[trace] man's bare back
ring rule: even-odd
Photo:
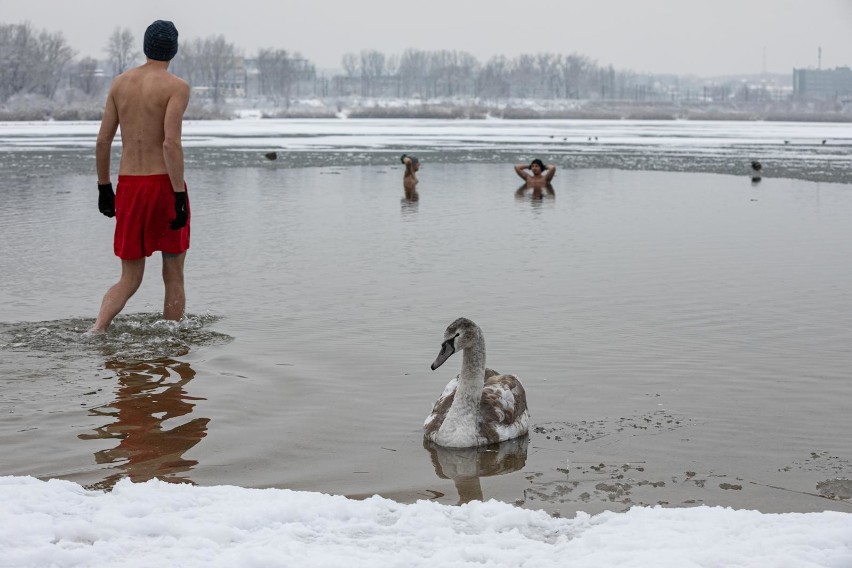
[[[189,101],[189,84],[168,72],[166,62],[150,60],[141,66],[127,71],[115,79],[109,93],[98,139],[98,171],[99,183],[109,182],[109,149],[119,124],[121,129],[122,151],[118,175],[149,175],[169,173],[174,191],[184,191],[183,153],[181,143],[182,118]]]

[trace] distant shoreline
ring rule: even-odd
[[[852,115],[844,113],[807,113],[785,114],[776,113],[761,115],[737,112],[687,113],[680,114],[657,112],[557,112],[517,110],[499,113],[470,113],[461,108],[444,111],[425,111],[405,112],[365,109],[354,110],[344,116],[338,114],[308,113],[297,111],[292,112],[264,113],[258,118],[265,119],[349,119],[353,120],[366,119],[390,119],[487,120],[491,119],[504,120],[630,120],[665,121],[690,120],[697,121],[740,121],[793,122],[824,122],[847,123],[852,122]]]
[[[479,120],[492,119],[515,120],[658,120],[770,121],[799,122],[852,122],[852,107],[829,108],[804,105],[781,104],[747,105],[651,103],[607,103],[587,101],[513,101],[499,105],[460,101],[413,104],[409,101],[377,101],[357,101],[339,108],[295,106],[289,109],[255,110],[262,118],[317,118],[382,119],[456,119]]]
[[[604,104],[595,102],[535,101],[519,101],[502,106],[460,102],[419,103],[410,101],[368,100],[343,103],[326,101],[301,101],[286,107],[247,101],[235,101],[216,107],[199,100],[191,104],[185,115],[185,120],[234,120],[242,118],[273,119],[363,119],[520,120],[632,120],[675,121],[680,120],[711,121],[819,122],[852,123],[852,108],[847,105],[834,109],[810,108],[805,104],[754,105],[745,107],[716,104]],[[61,106],[45,104],[18,108],[0,107],[0,122],[41,121],[100,121],[103,108],[92,100],[81,103]]]
[[[620,120],[675,121],[681,120],[694,121],[778,122],[827,123],[852,123],[852,116],[844,115],[808,115],[755,117],[732,115],[695,116],[687,117],[647,116],[626,115],[622,116],[592,114],[579,116],[571,115],[555,115],[543,114],[539,116],[511,117],[492,116],[488,117],[465,117],[423,116],[419,114],[395,114],[391,116],[336,116],[301,114],[290,114],[282,116],[265,115],[259,118],[263,120],[304,120],[308,119],[323,120],[373,120],[378,119],[419,120],[489,120],[489,119],[522,121],[527,120]],[[53,122],[100,121],[101,115],[79,114],[75,113],[58,116],[40,117],[10,117],[0,113],[0,122]],[[240,117],[208,115],[199,116],[187,116],[184,120],[240,120]]]

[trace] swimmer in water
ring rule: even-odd
[[[418,181],[416,174],[420,166],[419,158],[411,155],[403,154],[401,157],[401,161],[405,166],[405,170],[403,178],[403,184],[405,199],[411,201],[417,201],[419,198],[416,188]]]
[[[539,159],[534,159],[529,165],[523,164],[518,164],[514,166],[515,171],[519,177],[525,180],[526,184],[531,188],[541,190],[551,181],[555,174],[556,166],[552,164],[546,165]]]
[[[762,164],[756,160],[751,161],[751,180],[756,183],[761,181],[762,177]]]

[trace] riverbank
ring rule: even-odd
[[[188,120],[226,120],[242,118],[319,119],[456,119],[479,120],[494,119],[517,120],[701,120],[724,121],[815,122],[852,123],[852,102],[802,101],[726,102],[700,100],[669,102],[511,99],[499,100],[469,99],[380,99],[356,97],[333,97],[280,101],[261,99],[228,99],[217,103],[201,98],[193,99],[184,117]],[[51,120],[59,121],[100,120],[103,108],[102,96],[65,101],[55,101],[35,96],[26,96],[11,100],[0,107],[0,121],[28,121]]]

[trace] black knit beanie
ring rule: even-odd
[[[171,21],[157,20],[150,25],[146,30],[144,37],[143,50],[145,54],[149,59],[161,61],[170,61],[176,54],[178,50],[178,32],[174,25]]]

